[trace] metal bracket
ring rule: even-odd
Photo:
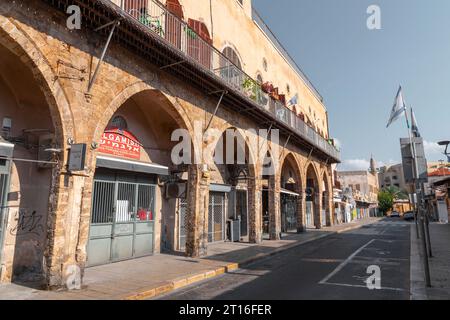
[[[97,76],[101,65],[103,61],[110,43],[116,27],[120,25],[120,21],[119,20],[115,20],[115,21],[110,22],[94,30],[96,31],[96,32],[105,28],[111,25],[112,25],[107,41],[103,50],[99,61],[97,65],[94,73],[93,76],[90,81],[88,86],[87,93],[91,92],[92,87],[95,82]]]
[[[216,115],[222,101],[224,96],[229,92],[225,90],[223,90],[220,98],[213,114],[210,119],[208,124],[205,130],[205,132],[208,131],[211,125],[213,120]]]
[[[184,60],[182,60],[171,64],[160,67],[160,70],[164,70],[164,69],[172,67],[183,63],[187,61]]]
[[[281,160],[283,156],[288,143],[289,143],[290,139],[292,135],[289,135],[288,138],[285,143],[283,147],[283,150],[280,156],[279,160]]]

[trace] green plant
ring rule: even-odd
[[[379,192],[378,196],[379,208],[382,213],[385,214],[393,208],[394,200],[394,195],[391,193],[385,190],[383,190]]]
[[[248,93],[250,98],[255,101],[257,100],[258,89],[258,85],[257,82],[252,79],[248,78],[247,78],[243,81],[242,85],[243,89]]]

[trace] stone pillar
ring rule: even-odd
[[[298,197],[297,200],[297,233],[301,233],[306,231],[306,198],[304,194],[304,192],[300,192]]]
[[[322,229],[322,216],[321,212],[322,208],[322,203],[321,205],[322,200],[321,193],[319,192],[315,192],[314,197],[314,221],[316,229]]]
[[[269,178],[269,226],[270,240],[279,240],[281,231],[281,219],[280,196],[280,177],[275,175],[274,175]]]
[[[333,225],[333,216],[332,218],[333,213],[332,206],[332,202],[329,200],[332,200],[328,191],[325,191],[324,194],[324,199],[323,208],[325,209],[326,213],[326,225],[329,227]]]
[[[262,190],[261,179],[258,177],[254,178],[251,178],[248,183],[248,190],[249,230],[249,242],[258,244],[262,242]]]
[[[209,171],[202,169],[203,165],[189,165],[189,176],[187,202],[188,202],[187,215],[187,227],[186,255],[190,257],[199,257],[207,255],[208,230],[209,191],[210,175]]]

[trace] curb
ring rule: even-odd
[[[200,273],[179,278],[166,282],[162,283],[156,287],[145,289],[139,292],[129,295],[121,300],[141,300],[153,298],[163,295],[187,286],[228,273],[236,270],[244,266],[262,259],[276,255],[288,250],[305,244],[314,241],[325,238],[329,236],[360,228],[365,225],[370,225],[376,222],[376,221],[365,224],[354,225],[309,239],[281,247],[271,252],[258,254],[250,258],[239,263],[230,263],[222,267],[211,270],[203,271]]]

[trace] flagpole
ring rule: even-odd
[[[431,280],[429,267],[427,243],[425,231],[425,226],[424,215],[422,206],[423,196],[420,184],[419,178],[419,172],[418,168],[416,151],[415,142],[413,141],[412,132],[409,122],[407,109],[405,103],[405,118],[407,126],[410,144],[410,149],[412,157],[412,163],[414,168],[413,173],[413,181],[414,187],[417,197],[416,203],[418,203],[417,208],[418,214],[420,221],[420,230],[422,235],[421,238],[423,255],[425,279],[427,287],[431,287]]]

